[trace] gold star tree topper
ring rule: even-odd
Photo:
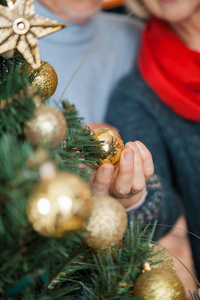
[[[7,0],[7,6],[0,5],[0,54],[4,53],[8,51],[16,48],[24,57],[27,61],[31,65],[33,69],[38,69],[41,65],[38,43],[38,39],[53,32],[57,31],[67,26],[66,25],[57,21],[42,17],[42,16],[35,15],[35,9],[33,4],[33,0],[17,0],[15,1]]]

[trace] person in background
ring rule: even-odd
[[[75,105],[80,117],[83,117],[85,122],[94,130],[95,125],[90,123],[98,123],[103,122],[108,101],[111,91],[121,77],[128,73],[134,63],[139,43],[141,30],[143,23],[131,18],[122,21],[118,26],[108,33],[123,17],[123,15],[101,12],[102,0],[34,0],[36,14],[66,23],[67,27],[51,35],[46,36],[39,40],[40,57],[43,61],[47,61],[55,70],[58,76],[58,86],[56,91],[49,101],[49,105],[55,107],[60,97]],[[84,59],[95,45],[107,32],[107,35],[89,55],[78,71],[64,94],[62,94],[66,86]],[[104,124],[97,124],[98,127]]]
[[[127,0],[127,4],[134,12],[148,20],[144,29],[137,65],[132,72],[118,83],[111,97],[108,107],[105,121],[118,128],[124,141],[139,140],[144,143],[151,153],[154,161],[155,173],[161,184],[163,203],[154,216],[158,215],[159,223],[169,225],[174,225],[178,201],[181,199],[186,217],[189,234],[194,263],[198,280],[200,279],[200,222],[200,101],[200,0]],[[157,226],[157,234],[161,237],[165,232],[167,226]],[[167,211],[163,215],[163,210],[168,206]]]

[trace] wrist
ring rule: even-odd
[[[133,200],[136,200],[131,202],[130,200],[129,206],[127,206],[125,207],[126,211],[127,212],[133,210],[135,210],[142,206],[145,201],[146,197],[148,193],[146,186],[145,187],[139,194],[138,192],[138,197],[135,199]]]

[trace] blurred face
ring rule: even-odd
[[[42,3],[53,10],[55,12],[63,18],[80,24],[88,22],[101,8],[101,6],[102,0],[38,0]]]
[[[200,0],[141,0],[144,5],[145,5],[152,15],[154,15],[160,18],[172,23],[176,23],[184,21],[189,19],[193,17],[193,15],[200,11]]]

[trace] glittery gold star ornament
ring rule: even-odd
[[[59,30],[67,26],[66,25],[57,21],[42,17],[42,16],[35,15],[35,9],[33,4],[33,0],[17,0],[14,2],[10,0],[7,0],[7,6],[0,5],[0,54],[1,54],[16,48],[24,57],[27,61],[31,65],[33,69],[37,69],[41,66],[38,43],[38,39],[44,36]]]

